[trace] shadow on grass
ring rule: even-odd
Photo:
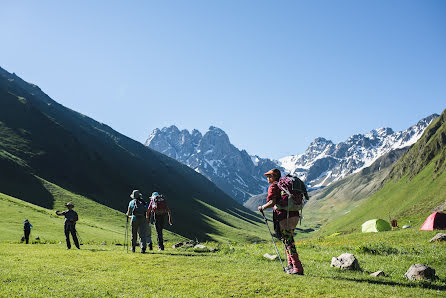
[[[191,253],[181,253],[157,252],[146,252],[146,254],[154,255],[158,255],[163,256],[163,255],[174,256],[179,256],[196,257],[216,257],[218,256],[214,254],[204,253],[193,254]]]
[[[410,288],[418,288],[418,287],[435,290],[439,290],[443,291],[446,290],[446,285],[440,285],[432,284],[426,281],[415,282],[411,283],[405,283],[393,281],[376,280],[360,279],[351,278],[345,277],[331,277],[317,276],[313,276],[323,279],[329,279],[340,280],[351,281],[361,283],[367,283],[376,285],[397,286],[405,287]],[[445,282],[441,279],[440,280],[441,282]]]

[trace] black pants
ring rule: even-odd
[[[24,235],[26,243],[27,244],[29,243],[30,229],[25,229],[24,231]]]
[[[75,245],[78,249],[80,248],[78,239],[76,234],[75,223],[70,223],[66,222],[64,226],[64,230],[66,239],[67,248],[70,249],[71,247],[70,238],[69,236],[71,232],[71,234]]]
[[[165,223],[167,215],[168,214],[158,215],[155,214],[155,226],[157,234],[157,241],[158,245],[161,250],[164,250],[163,235],[163,230]]]

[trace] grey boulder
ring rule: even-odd
[[[428,242],[442,241],[446,241],[446,233],[438,233]]]
[[[335,267],[348,270],[360,270],[359,262],[358,261],[354,255],[349,253],[344,253],[337,257],[333,257],[331,263],[331,267]]]
[[[418,263],[411,266],[405,274],[404,276],[408,279],[411,280],[425,280],[427,279],[432,280],[436,279],[435,271],[436,270],[423,264]]]

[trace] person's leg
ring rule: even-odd
[[[26,244],[29,244],[29,240],[30,230],[24,230],[24,233]]]
[[[131,219],[131,231],[132,235],[131,240],[131,251],[134,252],[135,252],[136,243],[138,227],[136,220]]]
[[[299,258],[295,245],[293,234],[293,230],[285,230],[281,231],[283,237],[282,239],[284,244],[287,251],[287,254],[289,257],[293,266],[293,269],[288,271],[287,273],[292,274],[302,274],[303,276],[303,267]]]
[[[165,215],[156,215],[155,220],[155,225],[157,233],[157,239],[158,245],[160,250],[164,250],[163,235],[163,230],[165,218]]]
[[[149,247],[149,250],[152,250],[153,248],[151,237],[151,224],[149,223],[147,223],[146,237],[147,243]]]
[[[143,253],[145,253],[146,249],[146,240],[147,242],[146,236],[147,224],[146,219],[145,217],[141,217],[139,220],[138,231],[139,235],[141,251]]]
[[[78,240],[76,231],[75,224],[71,224],[73,225],[70,225],[70,231],[73,239],[74,245],[75,243],[76,248],[80,249],[79,241]]]
[[[68,224],[64,224],[64,231],[66,239],[66,244],[68,249],[72,248],[71,247],[71,245],[69,235],[70,231],[69,226]]]

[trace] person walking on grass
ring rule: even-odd
[[[172,225],[172,221],[171,212],[164,197],[157,192],[153,192],[151,198],[149,205],[150,214],[149,214],[151,221],[155,223],[155,226],[157,234],[157,240],[160,251],[164,250],[163,230],[167,217],[168,219],[169,225]]]
[[[267,178],[269,185],[267,199],[267,203],[258,207],[258,209],[262,214],[265,209],[274,208],[273,213],[273,218],[275,218],[275,225],[278,224],[278,233],[285,246],[287,256],[288,264],[285,271],[289,274],[293,274],[304,275],[304,271],[296,249],[293,233],[299,220],[299,211],[286,211],[280,208],[279,202],[284,199],[287,194],[281,191],[278,185],[278,182],[281,176],[281,171],[277,169],[273,169],[264,174]]]
[[[25,240],[27,245],[29,242],[29,238],[32,227],[32,224],[27,220],[29,219],[25,219],[24,224],[24,237],[22,241]]]
[[[64,231],[66,239],[67,249],[71,249],[71,244],[69,235],[71,234],[76,248],[80,249],[79,241],[78,240],[76,230],[76,223],[78,220],[78,213],[73,210],[74,206],[71,202],[70,202],[65,205],[68,209],[68,210],[61,212],[57,210],[55,215],[61,216],[65,216],[64,229]]]
[[[147,203],[143,200],[141,192],[138,190],[133,190],[132,194],[129,196],[133,199],[129,202],[128,209],[126,215],[131,218],[131,230],[132,234],[131,243],[131,251],[135,253],[137,234],[139,234],[141,253],[146,253],[146,238],[147,226],[149,219],[148,211],[148,207]]]

